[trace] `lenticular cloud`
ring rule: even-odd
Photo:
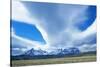
[[[92,51],[96,50],[96,42],[92,42],[96,40],[96,20],[89,26],[83,31],[78,28],[77,25],[78,24],[82,22],[86,22],[87,18],[88,20],[87,11],[89,6],[71,5],[66,6],[64,5],[55,5],[57,6],[51,5],[51,7],[45,7],[45,5],[33,3],[35,4],[30,3],[30,6],[29,3],[21,2],[23,3],[17,2],[13,2],[12,15],[12,19],[14,20],[21,21],[25,22],[24,21],[28,24],[31,24],[36,26],[37,28],[41,33],[43,37],[46,42],[46,44],[45,45],[41,45],[40,41],[39,43],[33,43],[35,42],[33,41],[26,40],[29,42],[27,44],[24,40],[26,39],[22,38],[23,42],[25,42],[26,43],[26,47],[28,46],[31,41],[31,45],[33,45],[33,47],[33,48],[36,47],[36,49],[40,48],[44,50],[48,50],[52,49],[63,48],[78,47],[81,51],[86,52],[86,48],[88,48],[87,52],[88,51]],[[38,44],[38,46],[37,48],[37,46],[33,44]],[[18,8],[14,8],[17,6],[19,6]],[[42,7],[39,7],[40,5]],[[36,7],[37,5],[38,7]],[[44,5],[44,9],[43,7]]]

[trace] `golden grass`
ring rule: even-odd
[[[90,55],[92,56],[87,56],[73,57],[69,57],[59,58],[45,59],[29,60],[12,60],[11,62],[13,67],[14,66],[18,66],[16,67],[20,66],[33,65],[38,65],[51,64],[56,64],[69,63],[83,62],[89,62],[96,61],[96,55]]]

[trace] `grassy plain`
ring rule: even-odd
[[[12,60],[11,63],[12,67],[24,66],[31,65],[38,65],[51,64],[57,64],[70,63],[83,62],[91,62],[96,61],[96,55],[87,55],[85,56],[71,57],[55,58],[42,59],[38,59],[26,60]]]

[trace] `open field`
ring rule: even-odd
[[[90,55],[92,56],[87,56],[73,57],[69,57],[59,58],[55,58],[49,59],[51,58],[47,59],[37,59],[33,60],[35,59],[31,60],[15,60],[11,61],[12,65],[12,67],[18,66],[16,67],[21,66],[33,65],[37,65],[50,64],[56,64],[69,63],[83,62],[89,62],[96,61],[96,56],[94,55]]]

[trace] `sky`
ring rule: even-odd
[[[16,35],[27,38],[28,39],[38,41],[45,43],[45,42],[39,30],[33,25],[28,24],[18,21],[12,20],[11,22],[13,23],[12,26],[16,32]]]
[[[12,4],[12,13],[11,26],[11,30],[12,36],[11,34],[12,40],[12,52],[15,56],[16,55],[23,53],[23,52],[32,48],[37,49],[41,49],[49,51],[53,49],[61,48],[65,49],[64,48],[76,47],[78,48],[83,52],[92,51],[96,51],[96,6],[92,5],[82,5],[76,4],[78,5],[72,4],[65,4],[49,3],[31,2],[25,2],[13,1]]]

